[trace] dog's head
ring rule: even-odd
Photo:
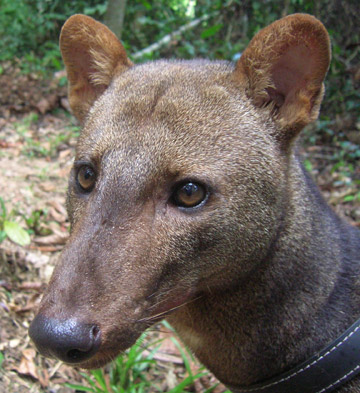
[[[131,345],[145,328],[188,302],[209,292],[225,290],[244,277],[264,259],[276,235],[286,199],[286,177],[294,139],[305,124],[317,117],[323,93],[323,79],[328,67],[330,54],[328,34],[322,24],[311,16],[299,14],[280,19],[256,35],[235,66],[227,62],[191,61],[159,61],[135,66],[127,57],[123,46],[105,26],[84,15],[75,15],[66,22],[62,30],[60,44],[68,75],[70,104],[75,115],[83,125],[69,182],[68,209],[72,227],[70,239],[62,253],[30,331],[31,336],[42,353],[88,368],[97,367]]]

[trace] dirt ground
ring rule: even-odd
[[[31,244],[23,248],[6,239],[0,243],[0,353],[3,357],[2,365],[0,356],[0,392],[18,393],[29,392],[67,393],[75,391],[64,386],[65,382],[82,382],[83,378],[78,371],[64,365],[60,362],[46,359],[37,354],[26,333],[46,283],[51,275],[55,261],[67,238],[69,226],[65,208],[65,196],[68,176],[73,160],[75,143],[79,130],[73,117],[69,115],[65,88],[44,84],[35,78],[28,77],[18,82],[15,89],[8,87],[13,78],[0,79],[1,96],[0,127],[0,196],[4,201],[9,219],[20,223],[25,228],[32,227]],[[327,158],[335,151],[333,146],[309,146],[304,149],[305,158],[312,164],[312,173],[324,193],[325,197],[337,212],[352,224],[360,226],[360,201],[345,197],[357,192],[359,187],[355,181],[360,179],[359,166],[350,176],[334,169],[334,163]],[[154,375],[159,385],[166,391],[179,382],[185,373],[181,356],[169,339],[165,339],[163,347],[158,356],[159,367]],[[205,391],[211,377],[207,377],[191,390],[199,393]],[[155,335],[166,337],[170,334],[160,328]],[[7,97],[3,93],[5,88],[8,92]],[[217,391],[223,391],[220,386]]]

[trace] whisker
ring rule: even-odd
[[[166,303],[168,300],[166,297],[174,292],[178,291],[178,288],[172,288],[166,291],[161,293],[157,293],[157,297],[158,296],[160,296],[164,297],[163,299],[149,307],[150,310],[154,308],[156,308],[162,304],[162,303]],[[153,297],[156,293],[153,293],[153,294],[149,296]]]
[[[158,318],[168,313],[178,309],[199,299],[203,296],[201,295],[181,304],[170,309],[159,313],[154,315],[137,320],[137,322],[148,322]],[[159,306],[157,305],[162,303],[160,301],[156,306]]]

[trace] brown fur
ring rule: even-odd
[[[103,364],[131,345],[146,327],[166,316],[199,359],[224,383],[237,386],[253,384],[293,367],[326,345],[359,317],[360,291],[359,274],[360,236],[358,231],[341,221],[325,203],[302,166],[296,152],[295,138],[303,126],[317,117],[323,93],[323,80],[329,65],[330,53],[329,38],[322,24],[310,15],[296,14],[277,21],[256,35],[235,67],[228,62],[188,61],[160,61],[134,66],[127,58],[122,46],[108,29],[86,16],[75,15],[63,27],[60,43],[69,78],[69,96],[74,113],[84,125],[77,147],[76,162],[69,181],[68,209],[72,225],[71,237],[61,256],[39,310],[40,314],[61,320],[73,318],[98,325],[102,331],[100,352],[80,366],[90,369]],[[185,178],[207,184],[210,194],[206,203],[189,211],[177,207],[169,202],[174,185]],[[96,188],[89,194],[82,194],[76,184],[77,166],[91,162],[97,173]],[[360,384],[356,382],[337,391],[360,393]]]

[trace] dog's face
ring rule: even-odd
[[[97,346],[95,353],[75,361],[85,368],[97,367],[131,345],[146,327],[188,302],[209,292],[226,289],[243,278],[263,260],[277,232],[285,196],[287,167],[291,154],[292,139],[304,123],[304,118],[309,119],[317,112],[322,92],[322,79],[313,84],[309,93],[299,81],[303,101],[308,97],[309,107],[302,115],[292,116],[294,108],[300,105],[293,90],[286,84],[272,82],[266,93],[255,86],[254,70],[248,64],[257,62],[245,53],[241,63],[235,67],[228,63],[199,61],[183,62],[156,62],[132,67],[119,48],[120,66],[116,63],[109,75],[93,75],[108,69],[100,62],[106,57],[94,55],[96,48],[91,46],[91,27],[94,22],[90,18],[77,16],[64,27],[62,46],[70,82],[70,100],[75,112],[84,125],[77,147],[75,162],[70,178],[67,204],[72,225],[70,239],[61,256],[38,313],[47,321],[34,324],[33,331],[39,331],[45,323],[45,333],[35,334],[35,342],[47,337],[39,346],[47,354],[58,356],[57,349],[46,350],[45,345],[54,345],[51,337],[54,323],[48,321],[69,321],[96,326]],[[71,39],[74,29],[85,32],[81,42],[76,35],[76,45],[83,43],[83,51],[96,58],[88,70],[84,58],[74,64],[68,57],[73,53]],[[292,51],[277,60],[283,69],[294,63]],[[291,78],[296,81],[300,72],[296,66]],[[112,44],[107,57],[111,63]],[[68,336],[71,329],[63,327]]]
[[[135,67],[117,77],[91,110],[78,143],[76,157],[69,184],[68,206],[72,224],[72,235],[57,267],[49,290],[43,301],[48,315],[51,303],[51,315],[63,318],[76,317],[80,312],[100,327],[106,358],[129,346],[157,314],[164,316],[166,312],[210,289],[230,286],[229,270],[235,278],[245,274],[263,259],[275,232],[280,200],[283,161],[269,130],[265,132],[263,119],[254,110],[242,91],[233,87],[232,68],[228,64],[176,63],[163,63]],[[270,121],[266,126],[271,129]]]

